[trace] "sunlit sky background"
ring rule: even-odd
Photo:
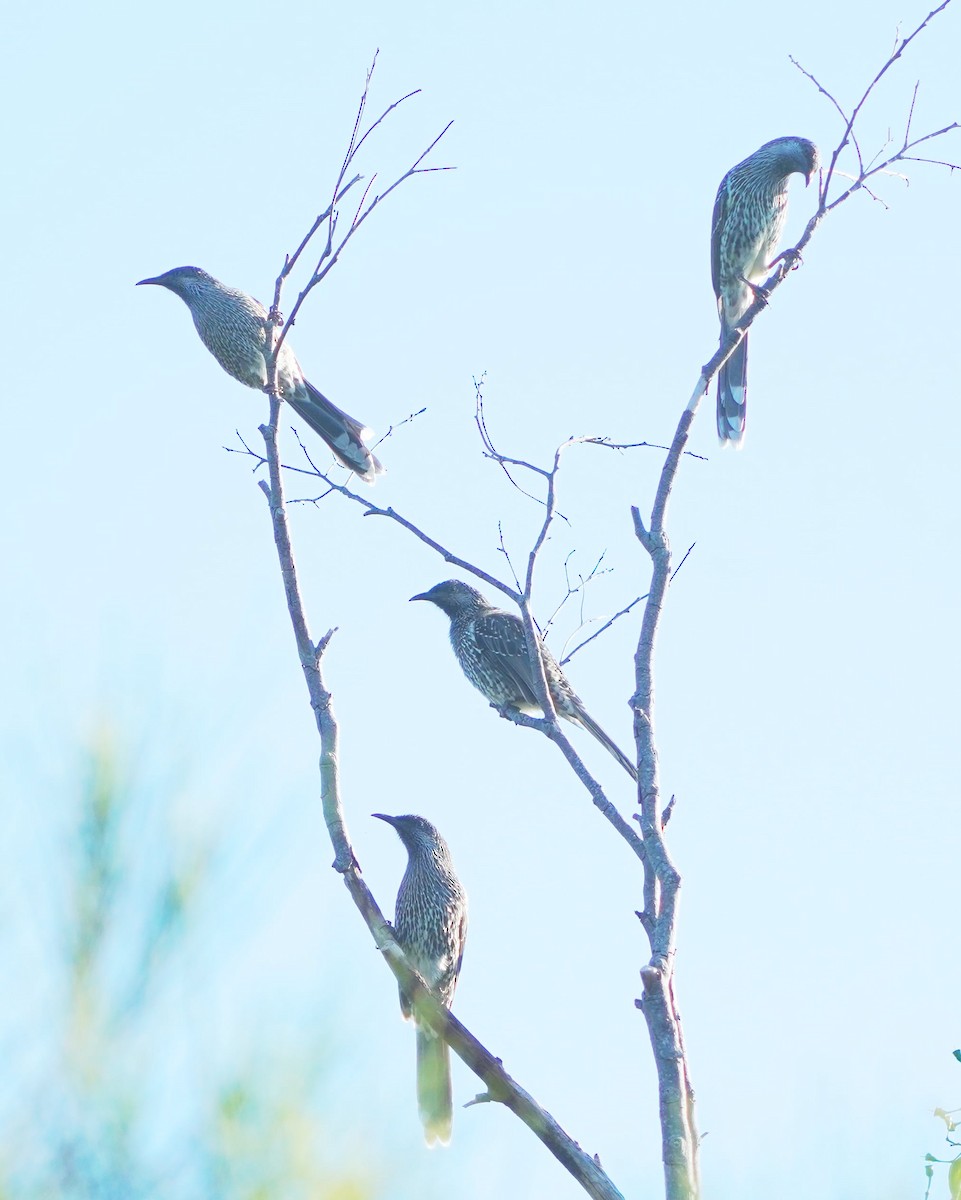
[[[234,431],[255,443],[268,405],[218,370],[177,298],[134,281],[189,262],[266,300],[280,266],[329,197],[373,51],[380,49],[370,113],[420,87],[373,142],[360,169],[389,181],[453,118],[433,161],[458,170],[410,181],[375,215],[300,317],[292,341],[310,379],[378,431],[427,406],[378,450],[389,471],[374,493],[462,555],[504,576],[498,528],[520,568],[540,516],[479,453],[472,379],[484,375],[488,423],[503,452],[543,463],[569,434],[665,442],[717,337],[707,244],[714,193],[724,171],[771,137],[799,133],[829,150],[841,134],[837,114],[788,60],[792,53],[848,106],[925,7],[902,0],[857,4],[537,5],[181,3],[156,7],[23,5],[7,18],[3,57],[6,181],[2,193],[7,351],[1,613],[4,969],[0,1015],[12,1093],[30,1085],[55,984],[65,833],[79,757],[105,725],[153,801],[156,826],[128,839],[131,866],[149,862],[158,828],[219,849],[158,1038],[165,1050],[170,1138],[189,1137],[191,1082],[323,1033],[336,1071],[328,1158],[383,1163],[383,1197],[582,1194],[526,1130],[495,1105],[457,1111],[451,1148],[423,1151],[413,1095],[413,1037],[398,1017],[394,986],[335,874],[318,803],[315,733],[283,603],[265,503]],[[657,655],[657,721],[663,789],[678,796],[670,843],[684,877],[676,980],[699,1103],[705,1193],[714,1197],[920,1197],[923,1153],[941,1147],[932,1108],[961,1105],[961,967],[957,953],[958,391],[956,366],[961,179],[918,165],[833,214],[752,334],[749,430],[743,453],[718,453],[710,404],[700,413],[669,517],[675,553],[697,544],[671,589]],[[661,1189],[654,1074],[639,996],[641,875],[548,742],[498,719],[458,674],[440,612],[406,601],[452,571],[399,528],[334,499],[293,512],[296,551],[314,634],[338,626],[325,663],[342,729],[343,802],[365,877],[388,911],[404,865],[401,843],[368,813],[420,811],[444,831],[471,899],[471,927],[456,1013],[632,1197]],[[534,601],[544,618],[563,595],[563,568],[609,570],[586,592],[585,617],[605,617],[647,589],[648,561],[631,535],[630,504],[649,509],[662,454],[583,449],[566,459],[556,532],[544,555]],[[870,154],[899,133],[918,77],[917,132],[957,119],[959,11],[950,10],[915,44],[867,107],[861,142]],[[601,725],[628,746],[634,614],[573,660],[568,673]],[[633,803],[624,775],[588,737],[571,735],[625,813]],[[794,179],[790,232],[799,233],[816,200]],[[456,1063],[455,1100],[468,1101],[481,1085]],[[551,638],[558,652],[580,621],[570,605]],[[958,134],[936,156],[961,160]]]

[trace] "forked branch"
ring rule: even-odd
[[[348,182],[348,176],[367,140],[399,106],[419,94],[419,88],[392,102],[362,134],[361,129],[377,60],[378,50],[369,68],[346,152],[332,190],[333,198],[325,211],[318,216],[294,253],[286,258],[284,266],[275,282],[273,312],[279,315],[281,293],[285,282],[316,233],[325,225],[327,229],[326,241],[310,278],[298,296],[276,345],[275,352],[285,339],[287,331],[294,323],[307,296],[329,273],[337,263],[343,250],[378,206],[403,183],[417,175],[452,170],[449,166],[426,166],[422,165],[451,127],[451,120],[416,158],[411,165],[391,182],[384,191],[370,196],[375,177],[369,181],[346,232],[337,240],[336,234],[339,218],[338,203],[355,183],[363,177],[356,173]]]

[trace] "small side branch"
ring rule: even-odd
[[[608,798],[602,787],[591,774],[560,726],[555,714],[550,717],[536,717],[520,712],[515,708],[491,706],[504,718],[521,727],[532,729],[550,738],[558,747],[578,779],[590,795],[593,803],[630,847],[638,858],[644,860],[645,850],[642,838]]]

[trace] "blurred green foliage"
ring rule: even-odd
[[[0,1037],[18,1051],[0,1111],[0,1200],[138,1200],[142,1198],[253,1200],[365,1200],[380,1192],[373,1155],[362,1166],[325,1151],[332,1142],[323,1113],[323,1076],[331,1066],[327,1041],[280,1052],[265,1030],[260,1044],[237,1049],[236,1061],[211,1069],[217,1055],[203,1053],[206,1033],[191,1028],[202,974],[222,969],[218,956],[188,948],[213,881],[214,846],[184,846],[164,819],[164,799],[137,785],[105,732],[86,755],[74,796],[68,799],[66,830],[57,862],[21,863],[19,874],[62,898],[54,932],[37,928],[42,966],[16,972],[29,1002]],[[236,923],[199,944],[243,943]],[[2,913],[4,925],[23,916]]]
[[[932,1115],[944,1121],[946,1129],[945,1139],[950,1149],[960,1151],[951,1159],[939,1158],[929,1153],[925,1155],[925,1173],[927,1180],[925,1200],[929,1200],[932,1185],[934,1178],[934,1164],[948,1164],[947,1179],[950,1200],[961,1200],[961,1142],[954,1136],[959,1128],[954,1116],[959,1110],[947,1111],[937,1107]],[[961,1053],[956,1050],[953,1055],[961,1061]]]

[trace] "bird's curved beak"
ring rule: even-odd
[[[393,826],[395,826],[395,819],[391,816],[379,813],[374,813],[370,815],[375,818],[380,819]]]
[[[409,602],[424,600],[429,600],[432,598],[426,593],[421,593],[413,596],[409,598]]]
[[[147,285],[151,284],[163,286],[162,281],[157,277],[149,277],[136,282],[136,286]]]

